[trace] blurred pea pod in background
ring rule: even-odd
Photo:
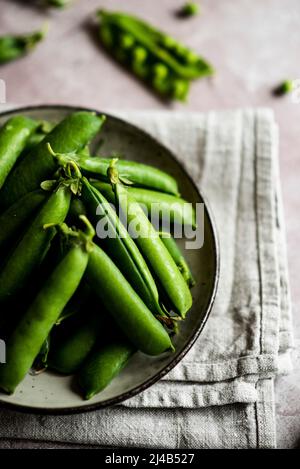
[[[38,43],[42,41],[45,37],[48,30],[48,25],[45,25],[42,29],[31,33],[19,35],[7,35],[0,37],[0,65],[11,61],[19,58],[25,55],[34,49]]]
[[[133,16],[123,13],[113,13],[101,10],[97,14],[100,23],[99,30],[100,38],[103,44],[115,58],[151,87],[158,94],[167,99],[185,101],[188,95],[191,80],[213,75],[214,71],[211,65],[191,50],[168,35],[154,28],[147,23]]]

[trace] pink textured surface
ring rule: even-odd
[[[300,172],[299,143],[300,104],[292,103],[290,97],[278,98],[272,97],[270,90],[285,78],[300,78],[299,62],[300,40],[300,0],[225,0],[201,0],[201,16],[179,21],[175,16],[176,9],[183,4],[183,0],[133,0],[126,2],[119,0],[77,0],[72,7],[64,11],[51,11],[47,13],[18,0],[0,0],[0,33],[31,31],[47,19],[50,24],[50,31],[46,41],[39,46],[34,53],[24,59],[1,67],[0,78],[5,80],[7,88],[7,101],[18,105],[56,103],[89,106],[99,109],[172,109],[205,111],[209,110],[252,106],[267,106],[274,109],[280,128],[280,158],[288,242],[289,265],[291,279],[296,345],[294,371],[290,376],[278,379],[276,385],[277,405],[278,447],[294,447],[300,444],[300,320],[299,316],[300,294],[298,275],[300,268],[299,248],[300,216],[299,180]],[[131,11],[151,21],[199,51],[215,66],[218,75],[212,80],[199,81],[193,85],[188,104],[165,105],[99,50],[92,26],[93,12],[100,7]]]

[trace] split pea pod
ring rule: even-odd
[[[184,279],[190,288],[195,285],[195,281],[191,271],[186,261],[175,240],[169,233],[160,233],[160,238],[174,260]]]
[[[149,218],[150,214],[152,219],[164,221],[167,223],[171,222],[196,228],[196,216],[192,204],[179,197],[164,193],[132,186],[128,186],[127,189],[129,194],[133,196],[137,202],[143,206],[146,210]],[[91,182],[107,199],[111,203],[115,203],[115,198],[114,193],[110,184],[105,182],[95,180]]]
[[[45,191],[37,190],[27,194],[16,202],[4,212],[0,216],[0,250],[7,246],[15,239],[19,236],[24,229],[25,223],[37,210],[46,200],[48,195]]]
[[[11,394],[23,379],[33,363],[35,358],[39,353],[52,328],[66,305],[76,290],[82,278],[88,262],[88,252],[87,245],[84,240],[81,244],[76,237],[76,242],[74,242],[63,258],[53,271],[29,308],[24,315],[7,342],[6,355],[6,363],[0,366],[0,388],[6,392]]]
[[[151,311],[163,315],[162,311],[160,307],[158,293],[155,282],[144,259],[135,243],[118,217],[115,211],[100,192],[91,186],[87,179],[83,177],[82,197],[93,221],[97,223],[96,231],[102,247],[109,255],[116,264],[123,274]]]
[[[98,116],[94,113],[90,112],[77,112],[68,116],[55,127],[39,144],[26,154],[20,163],[10,174],[6,181],[5,185],[0,192],[0,205],[5,208],[13,204],[19,198],[27,193],[37,189],[42,181],[52,177],[57,168],[57,164],[49,150],[49,144],[54,152],[59,151],[64,153],[77,152],[83,149],[96,134],[100,129],[105,120],[104,116]]]
[[[190,80],[214,74],[213,68],[204,59],[171,37],[154,28],[149,24],[134,16],[122,13],[113,13],[102,10],[97,13],[100,20],[99,34],[103,44],[117,60],[133,71],[133,73],[144,81],[162,96],[172,99],[185,100],[189,91]]]
[[[124,339],[115,338],[111,340],[94,350],[84,363],[78,374],[77,380],[83,394],[84,398],[88,400],[107,387],[110,383],[121,371],[125,367],[129,360],[136,350],[129,342]]]
[[[0,64],[3,64],[19,58],[25,55],[34,49],[39,42],[45,37],[47,27],[41,30],[31,33],[20,35],[7,35],[0,37]]]
[[[61,185],[48,199],[42,207],[24,234],[11,254],[6,261],[0,272],[0,301],[7,300],[17,293],[16,292],[22,288],[29,279],[32,273],[41,262],[48,250],[52,239],[55,233],[55,228],[44,230],[44,225],[51,224],[58,224],[62,223],[67,215],[69,209],[71,194],[69,187]]]
[[[171,175],[159,169],[152,166],[133,161],[123,160],[118,160],[118,167],[120,175],[120,179],[128,179],[132,183],[140,187],[144,187],[163,192],[175,195],[179,194],[177,182]],[[79,166],[83,173],[84,173],[88,176],[92,176],[108,181],[107,176],[107,171],[113,159],[114,158],[91,157],[91,158],[80,155],[75,155],[72,158]]]
[[[100,247],[95,245],[90,255],[86,273],[86,277],[91,286],[100,299],[107,310],[128,339],[137,349],[149,355],[158,355],[174,348],[167,332],[162,325],[154,316],[134,290],[114,263]]]
[[[0,130],[0,188],[2,187],[6,179],[25,147],[31,135],[37,127],[38,123],[31,119],[21,116],[17,116],[9,119],[6,123]]]
[[[114,162],[108,170],[110,178],[115,194],[118,205],[126,217],[130,234],[134,237],[137,245],[155,274],[165,292],[169,298],[177,313],[184,318],[192,303],[192,299],[190,291],[179,270],[174,260],[161,240],[158,233],[148,219],[141,207],[129,193],[126,187],[120,182],[117,169]]]

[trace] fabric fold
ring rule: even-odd
[[[291,368],[290,351],[293,345],[283,214],[278,167],[278,130],[271,111],[264,109],[201,113],[133,112],[114,113],[146,130],[172,150],[206,196],[213,211],[220,237],[221,269],[220,283],[215,305],[205,328],[199,339],[184,359],[161,381],[142,393],[116,407],[88,413],[68,416],[47,416],[31,415],[0,409],[0,439],[28,439],[107,447],[222,448],[271,448],[276,447],[274,392],[274,377],[279,373],[287,373]]]

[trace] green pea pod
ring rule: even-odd
[[[52,341],[52,346],[48,358],[48,364],[50,368],[64,374],[73,374],[78,370],[91,351],[95,344],[99,335],[103,321],[103,316],[100,314],[94,314],[89,318],[84,317],[84,322],[82,319],[72,326],[71,322],[73,318],[65,322],[60,328],[65,329],[60,332],[59,336],[56,340],[55,335]]]
[[[9,119],[6,123],[0,130],[0,188],[2,187],[8,175],[24,149],[31,135],[38,126],[37,122],[28,118],[20,116],[16,116]]]
[[[66,305],[76,290],[82,278],[88,262],[88,251],[86,241],[80,243],[77,237],[76,240],[71,246],[67,253],[51,274],[33,302],[29,308],[25,313],[16,328],[7,342],[6,353],[6,364],[0,364],[0,388],[4,391],[11,394],[23,379],[33,363],[35,358],[39,353],[52,328]],[[90,250],[90,244],[88,244]]]
[[[48,28],[46,26],[44,29],[32,33],[21,35],[8,35],[0,37],[0,64],[3,64],[19,58],[25,55],[34,49],[38,43],[44,39],[46,33]]]
[[[166,351],[174,349],[172,343],[168,334],[160,322],[153,315],[133,289],[121,272],[113,262],[100,247],[95,245],[90,255],[86,274],[86,278],[106,309],[129,340],[137,349],[149,355],[158,355]]]
[[[88,357],[80,371],[77,378],[78,384],[82,391],[84,398],[88,400],[107,387],[110,383],[121,371],[126,365],[128,361],[135,351],[135,349],[127,340],[116,339],[103,345],[96,350]]]
[[[132,70],[134,74],[142,79],[162,96],[184,101],[188,94],[190,81],[197,78],[212,75],[214,71],[211,65],[192,51],[169,36],[136,17],[121,13],[113,13],[102,10],[97,13],[100,20],[100,37],[103,43],[117,60]]]
[[[213,74],[213,68],[202,58],[197,55],[188,48],[179,43],[173,38],[151,26],[150,24],[145,22],[134,16],[123,13],[113,13],[102,10],[98,12],[98,16],[101,21],[101,28],[103,24],[106,27],[110,26],[115,33],[122,32],[132,36],[136,44],[137,42],[146,48],[146,50],[153,55],[154,63],[162,62],[169,68],[179,77],[189,80]]]
[[[106,236],[101,239],[101,244],[106,251],[151,311],[160,315],[165,316],[159,304],[158,292],[153,278],[146,263],[134,242],[127,231],[118,218],[116,213],[101,193],[91,186],[87,180],[83,177],[83,183],[82,196],[85,203],[88,208],[93,221],[100,223],[105,229],[105,233],[109,231],[109,236]]]
[[[71,197],[71,190],[73,193],[75,185],[79,189],[79,181],[81,177],[77,167],[69,163],[64,170],[60,171],[64,174],[58,181],[48,181],[44,185],[51,187],[55,184],[56,188],[53,194],[51,194],[47,201],[42,207],[34,219],[29,227],[25,232],[12,253],[6,260],[0,272],[0,302],[9,299],[26,284],[33,272],[42,261],[48,250],[52,239],[55,233],[55,228],[45,229],[45,225],[61,224],[65,219],[69,209]]]
[[[160,233],[160,238],[174,260],[184,279],[190,288],[195,285],[195,281],[190,269],[176,242],[172,236],[168,233]]]
[[[192,204],[179,197],[159,192],[132,186],[128,186],[127,189],[130,195],[134,197],[136,201],[142,205],[147,210],[148,218],[151,214],[151,218],[163,220],[196,228],[196,216]],[[111,203],[115,203],[115,198],[114,193],[110,184],[105,182],[95,180],[91,182],[107,199]]]
[[[63,153],[77,152],[83,149],[87,144],[96,134],[99,131],[105,120],[104,116],[98,116],[91,112],[77,112],[68,116],[61,122],[35,147],[28,153],[11,173],[7,179],[5,184],[0,193],[0,205],[5,208],[11,205],[18,199],[27,193],[40,187],[40,183],[44,180],[52,177],[57,168],[57,164],[49,150],[49,144],[54,152],[59,151]]]
[[[150,222],[139,204],[129,193],[126,187],[120,182],[114,161],[109,169],[110,178],[119,208],[121,209],[127,221],[130,234],[134,237],[137,245],[156,276],[175,309],[183,318],[192,305],[192,298],[189,289],[172,257],[161,240],[158,233]]]
[[[37,190],[29,193],[16,202],[3,213],[0,216],[0,250],[8,246],[14,240],[19,237],[24,228],[27,221],[47,199],[47,193],[41,190]]]
[[[132,183],[138,186],[145,187],[159,191],[169,193],[175,195],[179,194],[177,182],[172,176],[165,172],[154,167],[133,161],[122,160],[118,160],[118,166],[120,174],[120,178],[128,179]],[[114,158],[100,158],[96,157],[87,158],[80,155],[72,155],[71,159],[75,161],[79,166],[83,173],[89,176],[93,176],[108,181],[107,175],[107,171]]]

